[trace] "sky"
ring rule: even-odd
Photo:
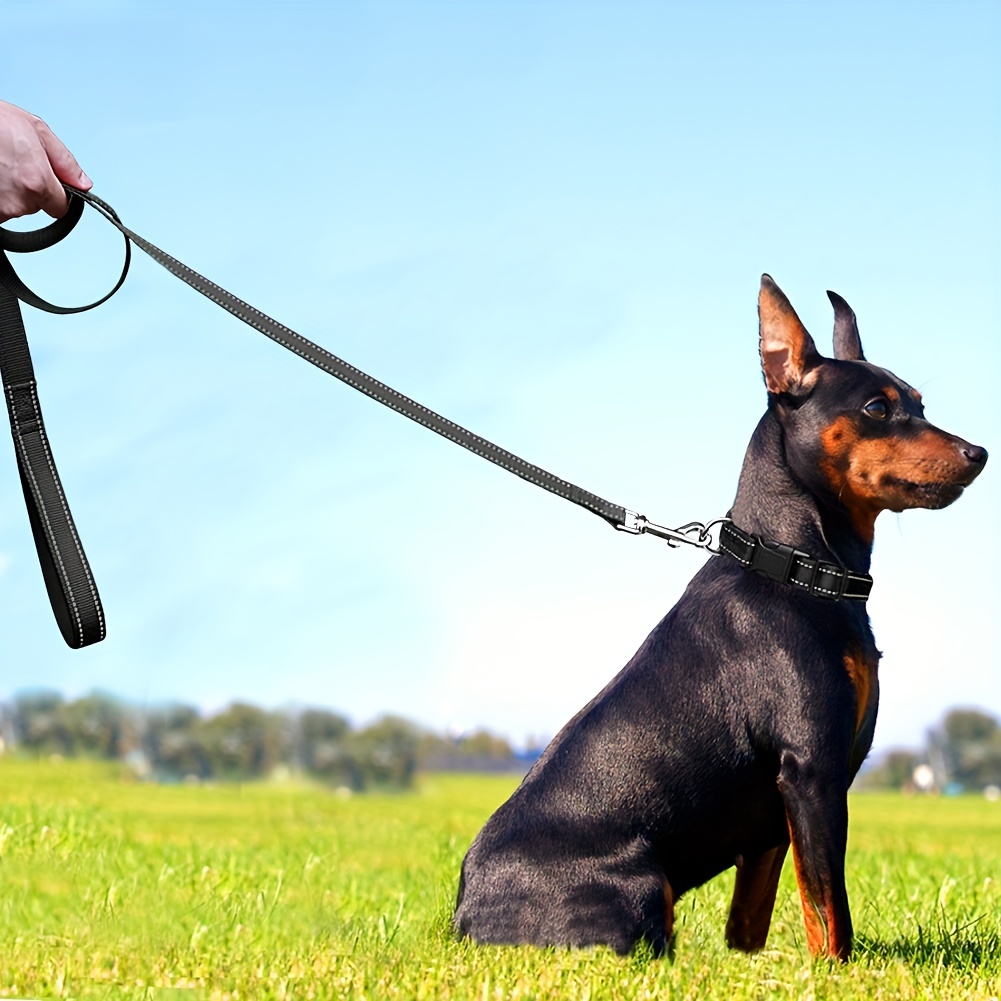
[[[996,453],[999,445],[999,124],[1001,8],[991,2],[459,3],[1,0],[0,97],[44,117],[130,228],[309,338],[453,420],[569,480],[666,525],[720,517],[731,505],[744,448],[766,402],[757,356],[756,295],[762,271],[779,282],[822,350],[830,352],[832,288],[855,308],[867,357],[922,390],[931,421]],[[59,469],[106,608],[108,639],[81,652],[66,649],[47,607],[10,447],[0,448],[0,700],[33,686],[74,697],[99,688],[143,706],[179,699],[212,711],[238,699],[269,707],[319,704],[363,722],[390,711],[443,731],[488,727],[519,744],[550,736],[616,673],[678,597],[706,555],[614,532],[599,519],[496,468],[335,382],[217,309],[139,253],[125,289],[97,311],[64,318],[25,310],[45,416]],[[877,523],[870,616],[883,657],[875,750],[917,744],[950,706],[978,706],[1001,715],[996,514],[1001,496],[995,460],[949,510],[884,513]],[[68,242],[16,264],[39,293],[67,305],[98,297],[118,276],[122,239],[91,211]]]

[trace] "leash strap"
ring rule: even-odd
[[[812,595],[833,600],[867,600],[874,581],[870,575],[854,573],[840,566],[818,560],[793,547],[745,532],[728,520],[721,525],[718,549],[734,559],[746,568],[780,583],[800,587]]]
[[[0,368],[23,492],[46,589],[59,629],[68,645],[77,649],[102,640],[106,634],[105,619],[98,591],[63,490],[44,425],[19,300],[50,313],[71,314],[94,308],[109,299],[122,285],[131,266],[131,241],[178,278],[245,323],[322,370],[395,411],[518,476],[597,515],[618,529],[635,534],[650,532],[675,545],[683,542],[709,549],[712,540],[705,527],[695,523],[678,530],[666,528],[556,476],[456,424],[370,376],[238,298],[124,226],[114,209],[99,197],[63,185],[70,197],[67,214],[42,229],[26,232],[0,229]],[[81,217],[86,202],[120,231],[125,239],[125,258],[121,275],[109,293],[88,305],[67,307],[47,302],[22,282],[6,254],[45,250],[69,235]]]
[[[69,647],[80,648],[102,640],[106,633],[105,620],[99,594],[65,496],[44,425],[29,347],[18,299],[51,312],[67,314],[90,309],[109,298],[81,307],[62,307],[49,303],[27,288],[17,276],[5,252],[26,253],[46,249],[63,239],[74,228],[82,213],[83,203],[73,198],[65,216],[45,228],[29,232],[14,232],[0,229],[0,368],[18,468],[32,533],[49,600],[62,635]],[[121,286],[127,273],[130,257],[127,246],[125,264],[121,277],[109,296]]]
[[[365,373],[220,287],[126,227],[108,204],[92,194],[69,189],[72,194],[88,203],[159,264],[207,298],[245,323],[320,369],[380,403],[506,470],[538,486],[596,514],[614,526],[625,529],[631,512],[552,474],[464,428]]]
[[[617,529],[632,534],[653,534],[674,547],[684,543],[715,553],[724,551],[744,566],[787,584],[800,585],[816,596],[865,600],[873,580],[816,560],[792,548],[745,534],[726,519],[668,528],[560,478],[460,426],[365,373],[223,289],[125,226],[111,206],[95,195],[64,186],[71,199],[66,216],[39,230],[19,233],[0,228],[0,366],[24,496],[47,591],[62,634],[70,647],[82,647],[105,638],[105,623],[99,595],[61,486],[44,426],[19,301],[50,312],[64,315],[91,309],[109,299],[122,285],[130,267],[132,242],[172,274],[234,316],[318,368],[378,402],[523,479],[596,514]],[[114,287],[102,298],[85,306],[62,307],[42,299],[20,280],[6,255],[44,250],[68,236],[80,218],[86,202],[122,233],[126,244],[123,270]],[[719,549],[713,546],[712,528],[720,524]]]

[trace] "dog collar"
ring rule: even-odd
[[[772,580],[808,591],[811,595],[832,600],[867,600],[874,580],[869,574],[854,573],[838,565],[822,561],[790,546],[745,532],[729,521],[722,524],[718,546],[720,551],[731,557],[747,569],[758,573]]]

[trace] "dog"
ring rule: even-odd
[[[918,390],[864,358],[854,313],[841,296],[828,292],[835,312],[834,359],[822,357],[785,295],[768,275],[762,276],[759,298],[759,351],[769,402],[747,448],[732,509],[720,535],[721,554],[706,564],[623,670],[560,731],[511,797],[489,818],[463,860],[453,924],[458,934],[481,943],[584,947],[604,944],[625,955],[643,941],[662,954],[672,942],[675,903],[687,891],[735,865],[736,879],[725,934],[729,947],[750,952],[765,946],[781,869],[790,844],[811,954],[845,960],[851,952],[853,932],[845,881],[848,788],[871,747],[877,711],[879,658],[866,610],[874,523],[880,511],[944,507],[954,502],[986,465],[987,451],[928,423]]]

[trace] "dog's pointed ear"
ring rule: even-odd
[[[759,296],[759,348],[763,373],[768,392],[774,394],[802,392],[811,386],[815,376],[810,375],[822,360],[812,338],[805,328],[785,295],[769,275],[763,274]]]
[[[848,303],[840,296],[828,289],[827,294],[833,306],[835,314],[834,335],[834,350],[836,359],[844,361],[865,361],[855,315]]]

